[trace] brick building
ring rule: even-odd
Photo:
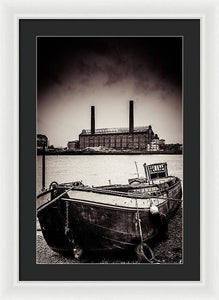
[[[138,149],[140,150],[147,149],[147,145],[150,144],[155,135],[152,129],[151,125],[147,126],[138,127],[134,127],[133,101],[130,101],[129,118],[129,128],[109,128],[95,129],[95,109],[93,105],[91,108],[91,130],[83,129],[79,137],[79,146],[81,150],[87,147],[97,147],[102,146],[106,148],[123,149]]]
[[[79,141],[77,140],[73,141],[68,141],[67,146],[68,149],[75,149],[79,148]]]

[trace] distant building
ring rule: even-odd
[[[166,144],[165,146],[165,150],[177,152],[182,152],[183,146],[183,145],[178,143],[176,144]]]
[[[149,151],[159,151],[160,147],[159,149],[159,138],[156,133],[155,135],[150,143],[148,144],[147,149]]]
[[[165,145],[165,140],[164,139],[160,139],[159,142],[160,147],[161,146]]]
[[[70,149],[75,149],[79,148],[79,140],[74,140],[76,141],[69,141],[67,144],[67,148]]]
[[[42,148],[43,146],[44,144],[47,149],[48,145],[48,140],[47,136],[41,134],[37,134],[37,148]]]
[[[152,129],[151,125],[147,126],[137,127],[134,128],[133,102],[134,101],[130,101],[129,122],[129,128],[109,128],[95,129],[95,109],[93,105],[91,108],[91,130],[83,129],[79,137],[79,146],[81,150],[87,147],[99,147],[101,146],[106,148],[121,149],[134,149],[134,150],[138,149],[140,150],[147,149],[147,145],[150,144],[155,135]]]
[[[152,139],[154,134],[152,130],[151,126],[146,127],[136,127],[132,133],[130,133],[128,128],[109,128],[97,129],[92,136],[90,130],[83,130],[79,137],[80,148],[82,149],[88,147],[97,147],[102,146],[106,148],[125,149],[146,149],[148,143],[150,143]]]

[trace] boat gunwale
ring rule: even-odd
[[[79,199],[75,198],[66,198],[62,197],[58,200],[60,201],[64,201],[75,202],[89,205],[109,208],[117,210],[120,209],[120,210],[133,211],[137,211],[137,207],[130,207],[126,206],[114,205],[106,203],[102,203],[86,200]],[[37,209],[38,211],[39,212],[43,210],[44,208],[43,206],[46,204],[45,208],[50,206],[48,201],[47,203],[45,203]],[[156,204],[157,207],[161,207],[160,206],[165,204],[168,200],[168,198],[164,198],[160,197],[161,199],[165,199],[164,200],[162,203]],[[146,207],[142,208],[143,207],[138,207],[138,210],[141,211],[149,211],[150,207]],[[152,198],[147,198],[144,200],[149,200],[154,198],[157,199],[156,197],[150,197]],[[142,197],[137,199],[141,199],[142,201]],[[51,202],[51,204],[53,203],[55,202]]]
[[[137,198],[141,199],[152,198],[152,197],[144,195],[141,195],[143,194],[139,192],[139,194],[136,192],[130,193],[132,192],[125,192],[103,189],[103,187],[74,187],[73,185],[72,190],[99,193],[113,195],[121,196],[122,197],[124,196],[128,198]],[[174,184],[164,189],[160,190],[162,192],[169,191],[169,190],[174,188],[177,185],[181,183],[179,178],[177,177],[173,177],[179,180],[174,183]],[[133,188],[139,188],[156,187],[160,185],[158,184],[154,184],[149,186],[144,186],[140,187],[140,185]],[[64,187],[64,183],[63,186],[59,185],[56,189],[67,189],[67,187]],[[161,198],[163,197],[157,196],[153,196],[153,198]],[[118,187],[118,185],[114,185],[117,187]],[[125,185],[120,185],[123,186],[127,186]],[[127,187],[129,186],[128,184]],[[107,187],[109,186],[104,186]]]
[[[53,190],[54,189],[50,189],[48,190],[42,191],[41,193],[37,195],[37,199],[38,199],[43,196],[47,194],[52,192]]]
[[[168,196],[167,198],[160,196],[146,196],[139,194],[135,193],[131,194],[130,193],[113,191],[103,190],[98,190],[97,188],[93,188],[89,187],[89,188],[72,187],[72,190],[80,191],[85,192],[91,192],[116,196],[121,197],[125,197],[133,199],[145,200],[156,199],[163,199],[167,200],[163,202],[155,205],[158,207],[168,201],[169,200]],[[119,208],[133,211],[137,210],[137,208],[131,208],[127,206],[112,205],[107,203],[100,203],[92,201],[86,200],[61,197],[59,200],[70,201],[76,201],[87,202],[87,204],[92,204],[97,206],[101,206],[110,207],[115,209]],[[44,206],[46,207],[50,206],[50,202],[55,203],[51,201],[54,199],[52,199],[37,208],[37,212],[39,212],[43,210]],[[179,184],[180,184],[180,179],[178,177],[174,177],[178,179],[179,179],[179,181],[178,181],[171,186],[161,192],[169,191],[169,190],[174,188]],[[146,207],[144,208],[139,207],[138,210],[145,211],[150,209],[150,207]],[[39,198],[45,194],[43,193],[37,196]],[[64,189],[64,187],[60,187],[60,186],[56,188],[59,189]],[[52,189],[48,191],[48,192],[52,191]],[[179,200],[180,202],[180,199],[175,200]]]

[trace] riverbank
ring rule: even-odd
[[[122,151],[116,150],[110,151],[105,150],[105,151],[79,150],[75,151],[67,150],[47,150],[46,148],[45,153],[45,155],[179,155],[177,154],[182,155],[182,151],[171,151],[173,150],[167,151],[138,151],[120,150]],[[37,155],[42,155],[43,153],[41,149],[37,149]]]

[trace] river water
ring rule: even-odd
[[[144,163],[148,164],[164,162],[168,162],[168,171],[169,175],[173,175],[178,177],[183,181],[183,155],[78,155],[59,155],[45,156],[46,165],[45,178],[46,188],[52,181],[56,181],[59,183],[77,181],[81,180],[86,185],[108,185],[110,180],[112,184],[127,184],[129,178],[137,177],[137,173],[135,164],[135,160],[137,163],[138,171],[140,176],[145,177],[143,165]],[[37,181],[36,189],[38,195],[42,187],[42,156],[37,156]]]

